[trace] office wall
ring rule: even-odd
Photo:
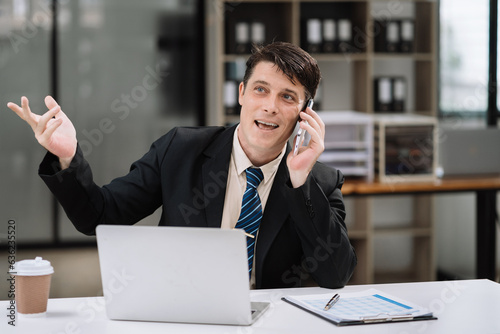
[[[204,78],[198,67],[203,60],[199,53],[202,49],[196,29],[198,9],[196,1],[122,1],[70,1],[61,6],[60,43],[60,95],[61,105],[69,106],[71,118],[75,124],[81,147],[94,170],[95,181],[99,184],[106,184],[116,177],[127,173],[131,163],[146,153],[152,142],[175,126],[197,126],[200,101],[203,97],[196,84]],[[61,240],[85,240],[72,226],[66,216],[62,214],[60,220]],[[160,211],[145,219],[143,223],[158,224]],[[111,124],[106,130],[102,129],[102,121]]]
[[[102,185],[126,173],[132,163],[146,153],[152,142],[173,127],[198,125],[203,114],[203,36],[198,32],[201,1],[166,1],[148,0],[139,2],[131,0],[58,1],[56,50],[52,38],[53,26],[51,1],[39,0],[0,0],[0,153],[3,157],[0,161],[0,234],[8,219],[16,220],[18,243],[54,243],[52,196],[36,173],[45,151],[37,142],[30,127],[6,107],[8,100],[19,103],[22,95],[28,96],[33,113],[42,114],[47,110],[43,101],[46,95],[57,94],[59,103],[75,126],[80,147],[92,167],[96,184]],[[60,214],[56,229],[61,242],[85,241],[90,240],[77,232],[59,207]],[[143,223],[154,224],[160,219],[158,212]],[[55,81],[57,92],[52,90]],[[51,63],[56,58],[56,67]]]
[[[52,85],[57,80],[58,102],[76,127],[78,139],[86,157],[92,166],[96,183],[101,185],[127,172],[132,162],[146,153],[153,141],[173,127],[198,125],[203,114],[203,34],[198,32],[201,1],[155,0],[134,1],[130,0],[84,0],[58,1],[57,40],[58,47],[53,54],[51,0],[0,0],[0,111],[0,250],[0,299],[6,299],[7,257],[5,233],[9,219],[15,221],[17,249],[16,259],[20,260],[38,255],[54,260],[58,274],[53,278],[55,296],[97,294],[96,284],[100,282],[96,249],[69,250],[65,249],[23,251],[23,245],[36,243],[47,245],[54,242],[54,221],[52,196],[37,174],[38,166],[46,152],[37,142],[30,127],[5,106],[10,101],[19,103],[22,95],[28,96],[32,112],[40,114],[47,110],[43,102],[45,95],[53,94]],[[56,228],[61,242],[69,243],[93,240],[76,231],[60,208]],[[157,224],[160,215],[156,213],[141,223],[146,224]],[[57,74],[52,64],[54,54],[57,58]],[[68,284],[67,278],[76,285]]]
[[[41,1],[32,1],[32,10],[22,7],[14,10],[12,1],[0,0],[0,165],[0,233],[4,233],[8,218],[18,221],[17,234],[27,241],[49,241],[51,237],[51,199],[49,193],[36,175],[37,163],[43,157],[44,151],[38,147],[31,128],[5,107],[8,101],[19,102],[22,95],[29,96],[33,110],[40,110],[44,108],[43,99],[50,91],[50,28],[52,21]],[[26,15],[37,15],[38,19],[30,22],[29,28],[25,23]]]

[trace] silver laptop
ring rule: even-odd
[[[473,175],[485,175],[489,174],[496,175],[500,174],[500,129],[487,128],[489,129],[442,129],[439,142],[439,157],[440,163],[444,176]]]
[[[236,325],[251,325],[268,307],[270,303],[250,302],[248,267],[245,236],[241,230],[227,230],[207,228],[99,225],[96,230],[98,250],[107,316],[115,320],[128,320]]]

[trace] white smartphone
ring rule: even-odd
[[[296,136],[294,151],[294,156],[298,154],[299,147],[301,146],[303,142],[305,137],[306,131],[299,127],[299,129]],[[314,104],[314,103],[313,99],[310,99],[307,104],[305,109],[304,110],[308,108],[312,108]]]

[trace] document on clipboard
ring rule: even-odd
[[[370,289],[359,292],[349,293],[339,293],[340,297],[336,303],[330,308],[325,307],[329,302],[333,294],[322,294],[299,296],[286,296],[282,298],[283,300],[324,319],[333,323],[338,326],[355,325],[375,323],[427,320],[437,319],[430,311],[425,308],[415,304],[387,294],[374,289]]]

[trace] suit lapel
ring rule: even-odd
[[[202,167],[202,191],[205,195],[206,205],[205,207],[207,227],[220,227],[221,223],[225,196],[227,185],[229,163],[231,154],[233,137],[236,125],[223,131],[218,138],[215,139],[205,151],[206,160]]]

